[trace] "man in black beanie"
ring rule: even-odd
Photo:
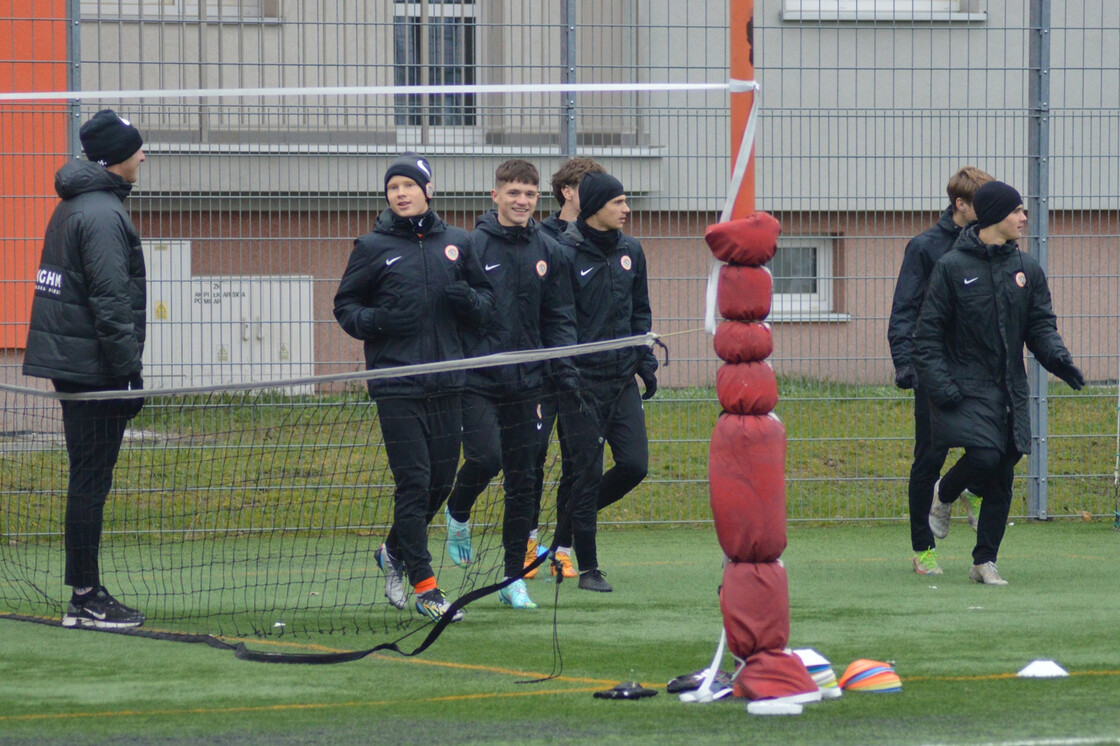
[[[142,136],[129,120],[121,117],[110,109],[102,109],[80,128],[79,135],[83,148],[89,160],[106,167],[124,162],[141,149],[143,142]]]
[[[899,388],[913,390],[914,436],[913,454],[907,488],[910,519],[910,536],[913,553],[912,566],[917,575],[941,575],[942,571],[938,564],[935,538],[929,528],[928,516],[934,487],[948,454],[946,450],[934,448],[931,441],[929,403],[925,390],[918,386],[913,360],[913,332],[933,268],[938,260],[951,249],[965,227],[977,219],[973,202],[977,189],[994,179],[991,175],[973,166],[965,166],[950,177],[945,190],[951,203],[941,212],[936,224],[911,239],[906,245],[894,293],[887,335],[895,371],[895,383]],[[968,490],[961,501],[967,512],[970,525],[975,529],[978,525],[975,517],[979,510],[979,497]]]
[[[598,565],[596,537],[596,512],[618,501],[642,481],[648,470],[648,444],[642,401],[655,395],[657,361],[650,348],[642,346],[575,357],[582,384],[581,401],[560,401],[560,437],[563,465],[557,496],[558,522],[553,572],[575,575],[570,559],[573,548],[579,569],[579,588],[607,593],[613,590]],[[567,254],[575,299],[578,339],[580,343],[608,340],[649,333],[652,325],[644,251],[637,240],[621,232],[630,214],[623,185],[608,173],[586,172],[579,184],[580,215],[560,236],[561,249]],[[603,474],[604,443],[610,445],[614,466]],[[641,378],[646,392],[641,396],[634,375]]]
[[[55,174],[55,189],[61,200],[48,223],[36,282],[23,367],[24,375],[51,379],[57,392],[65,394],[142,389],[142,361],[146,321],[146,273],[139,235],[123,205],[145,159],[139,130],[108,108],[88,120],[78,133],[89,160],[70,160]],[[73,591],[62,621],[63,627],[124,628],[141,626],[145,615],[119,602],[99,582],[99,552],[104,510],[127,423],[140,411],[144,398],[132,397],[60,401],[69,461],[69,478],[64,522],[65,582]]]
[[[993,181],[979,187],[973,198],[978,222],[964,228],[953,249],[936,263],[914,332],[915,360],[920,384],[929,396],[932,436],[935,448],[964,447],[964,454],[934,486],[929,525],[935,538],[947,537],[951,506],[968,485],[978,485],[983,496],[969,577],[974,582],[996,586],[1007,585],[995,565],[1010,508],[1015,464],[1031,449],[1029,390],[1024,363],[1024,346],[1028,347],[1041,365],[1078,391],[1085,381],[1058,333],[1046,276],[1035,258],[1016,247],[1027,219],[1019,192],[1005,183]]]
[[[492,287],[476,257],[468,232],[445,223],[429,204],[435,194],[430,161],[410,151],[390,162],[383,181],[388,208],[378,217],[372,231],[357,238],[334,299],[334,315],[346,334],[362,341],[368,370],[464,358],[462,330],[486,325],[494,306]],[[385,578],[385,596],[394,607],[406,609],[409,583],[415,596],[417,612],[438,621],[452,606],[437,583],[428,547],[427,527],[452,490],[462,442],[461,393],[466,378],[462,371],[368,380],[367,388],[376,405],[386,453],[395,483],[393,524],[376,557]],[[462,611],[455,611],[452,622],[461,618]]]

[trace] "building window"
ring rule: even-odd
[[[781,236],[775,256],[768,265],[773,276],[773,292],[772,315],[781,318],[803,318],[833,313],[833,285],[832,240],[822,236]]]
[[[278,0],[81,0],[80,11],[82,20],[111,20],[196,21],[202,19],[201,12],[209,20],[236,21],[278,17]]]
[[[476,21],[474,0],[408,0],[394,3],[394,81],[396,85],[473,85],[476,81]],[[475,126],[477,117],[474,94],[455,93],[426,95],[408,94],[395,96],[395,121],[397,125],[421,125],[462,127]],[[426,36],[422,6],[426,5]]]
[[[980,8],[981,0],[783,0],[782,19],[786,21],[875,21],[890,20],[965,21],[977,22],[985,20],[986,15]]]

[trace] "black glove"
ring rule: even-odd
[[[649,400],[655,395],[658,385],[654,370],[648,369],[640,369],[638,375],[644,384],[645,390],[641,397],[644,400]]]
[[[562,406],[570,407],[574,411],[578,411],[588,417],[595,411],[593,399],[589,393],[583,389],[579,376],[563,376],[555,382],[558,397]]]
[[[144,397],[136,397],[121,400],[121,404],[122,416],[127,420],[131,420],[137,416],[145,404],[146,400]]]
[[[566,394],[579,392],[581,388],[579,375],[573,374],[565,375],[558,378],[555,383],[556,392]]]
[[[145,404],[145,397],[133,397],[119,400],[121,416],[127,420],[131,420],[137,416]],[[122,388],[123,390],[136,391],[143,390],[144,386],[141,373],[137,372],[127,378],[127,382]]]
[[[1081,371],[1073,364],[1072,360],[1062,360],[1056,367],[1055,374],[1075,391],[1079,391],[1084,387],[1085,381]]]
[[[482,308],[482,299],[470,286],[466,281],[461,280],[452,283],[445,287],[444,291],[456,311],[463,314],[475,314]]]
[[[936,403],[941,409],[950,410],[957,408],[964,400],[963,396],[958,390],[953,392],[953,394]]]
[[[409,336],[419,332],[422,313],[419,304],[405,307],[389,307],[373,309],[373,321],[376,331],[380,334],[396,336]]]
[[[906,390],[917,388],[918,378],[916,372],[912,366],[907,364],[896,369],[894,381],[896,386],[901,389]]]

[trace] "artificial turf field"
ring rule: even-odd
[[[839,700],[809,705],[801,716],[759,717],[746,714],[743,701],[730,699],[706,705],[681,703],[663,690],[670,678],[708,665],[719,635],[720,552],[711,529],[626,529],[601,532],[600,560],[617,592],[601,596],[561,583],[557,610],[554,583],[539,579],[529,583],[540,610],[512,611],[488,597],[469,606],[466,616],[417,659],[378,654],[353,663],[317,666],[252,663],[206,646],[142,639],[0,619],[0,743],[388,743],[572,743],[977,744],[1120,744],[1120,535],[1106,522],[1015,522],[1007,531],[999,566],[1010,586],[992,589],[967,582],[973,533],[958,521],[940,548],[945,576],[918,577],[911,572],[906,524],[791,526],[786,554],[792,608],[791,647],[813,647],[830,659],[838,676],[857,657],[892,661],[904,684],[902,693],[847,693]],[[622,702],[594,699],[591,693],[631,679],[662,691],[651,699]],[[1035,659],[1054,659],[1072,675],[1059,679],[1020,679],[1014,673]],[[371,645],[358,634],[305,639],[303,649],[356,649]],[[559,677],[542,684],[517,683],[553,670],[553,610],[563,669]],[[247,641],[257,650],[280,646],[275,640]]]

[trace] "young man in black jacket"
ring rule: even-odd
[[[1024,345],[1042,366],[1078,391],[1085,382],[1057,331],[1047,279],[1036,258],[1017,249],[1027,219],[1019,192],[1005,183],[992,181],[979,188],[974,197],[977,222],[963,230],[954,247],[936,263],[914,333],[914,360],[920,383],[929,397],[933,446],[940,449],[963,446],[965,453],[934,486],[928,521],[935,538],[947,537],[951,506],[968,485],[981,485],[983,498],[969,578],[986,585],[1007,585],[995,565],[1010,509],[1015,464],[1031,449],[1029,386],[1024,365]]]
[[[900,389],[914,389],[914,417],[915,435],[908,487],[911,543],[915,555],[912,561],[914,571],[919,575],[942,574],[937,560],[935,539],[929,528],[928,517],[935,483],[947,456],[947,450],[934,448],[931,441],[928,399],[925,390],[918,386],[913,360],[913,333],[932,270],[937,261],[952,248],[963,228],[977,218],[972,202],[976,190],[994,179],[991,175],[973,166],[966,166],[951,177],[947,186],[950,204],[942,213],[937,223],[908,242],[895,290],[888,330],[888,338],[895,368],[895,383]],[[964,503],[974,529],[978,498],[966,493]]]
[[[583,156],[577,156],[566,160],[552,176],[550,184],[552,193],[560,207],[560,210],[541,221],[540,226],[549,236],[557,240],[570,224],[576,221],[580,213],[579,184],[587,173],[605,173],[605,169],[593,159]]]
[[[562,233],[577,220],[580,212],[579,184],[587,173],[605,173],[605,169],[593,159],[583,156],[575,156],[565,161],[551,177],[550,188],[560,210],[541,221],[539,229],[558,242]],[[542,400],[542,419],[540,452],[538,458],[538,493],[543,493],[543,473],[558,409],[556,393],[550,391]],[[562,573],[564,577],[576,577],[577,573],[570,557],[570,549],[556,553],[555,562],[549,564],[551,574]],[[534,515],[526,557],[527,562],[534,558],[538,549],[537,527],[539,522],[539,505]],[[571,485],[571,477],[562,479],[558,487],[557,502],[563,502]],[[571,475],[572,470],[570,464],[562,467],[562,474]],[[526,574],[526,578],[535,577],[537,570],[533,569]]]
[[[648,444],[642,400],[651,398],[656,390],[656,358],[648,347],[633,347],[575,357],[582,384],[581,398],[569,402],[561,401],[560,438],[565,470],[558,496],[557,559],[573,547],[579,569],[579,588],[606,593],[613,590],[598,566],[595,513],[621,499],[644,479],[648,468]],[[580,213],[576,221],[563,232],[560,243],[569,261],[575,300],[577,329],[580,343],[614,339],[649,333],[652,325],[644,251],[637,240],[621,232],[630,213],[622,183],[607,173],[586,173],[579,186]],[[604,444],[610,445],[615,466],[603,474]],[[641,377],[646,392],[640,396],[634,375]]]
[[[77,393],[142,389],[142,358],[146,328],[146,273],[140,238],[122,203],[138,179],[140,165],[146,160],[139,131],[127,120],[105,108],[80,127],[79,136],[88,159],[70,161],[57,172],[54,186],[61,200],[47,226],[35,288],[23,368],[24,375],[51,379],[58,393]],[[138,627],[146,620],[142,613],[119,602],[99,582],[99,555],[104,510],[127,424],[140,411],[143,398],[61,400],[69,475],[64,523],[65,581],[73,590],[61,625],[107,629]]]
[[[539,505],[542,480],[537,473],[545,379],[550,376],[556,389],[576,392],[579,387],[578,374],[570,359],[475,369],[467,373],[467,389],[463,396],[463,463],[448,501],[448,551],[455,563],[466,567],[472,560],[469,520],[474,502],[501,468],[505,490],[503,530],[505,580],[522,574],[529,536]],[[495,309],[486,328],[463,330],[468,357],[576,344],[576,332],[570,275],[556,243],[541,231],[533,216],[539,197],[539,173],[529,162],[515,158],[498,166],[491,195],[496,208],[480,216],[471,237],[475,253],[494,289]],[[499,601],[516,609],[535,608],[522,578],[499,590]]]
[[[347,334],[363,341],[367,369],[371,370],[464,358],[461,337],[462,328],[478,328],[488,321],[494,302],[490,284],[473,252],[468,232],[445,223],[428,205],[434,194],[430,162],[415,153],[406,153],[392,162],[385,174],[385,193],[390,207],[381,214],[371,232],[357,238],[334,300],[334,315]],[[417,611],[437,621],[451,606],[436,580],[427,543],[427,527],[451,490],[459,455],[461,436],[460,394],[466,377],[459,371],[368,380],[369,395],[375,400],[387,455],[395,483],[393,526],[376,556],[385,577],[385,595],[394,606],[403,609],[407,605],[406,574],[415,594]]]

